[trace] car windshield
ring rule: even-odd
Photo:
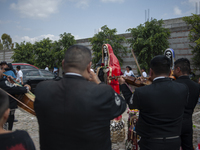
[[[28,71],[23,71],[23,73],[26,77],[33,76],[40,76],[40,74],[38,70],[26,70]]]
[[[56,76],[51,72],[45,70],[41,70],[40,69],[42,76],[47,77],[52,77],[52,78]]]

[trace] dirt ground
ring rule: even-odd
[[[29,134],[34,142],[35,146],[37,150],[40,150],[39,142],[38,125],[36,117],[31,115],[27,113],[22,110],[17,109],[15,114],[15,118],[19,121],[17,122],[15,122],[14,125],[13,130],[19,129],[22,130],[26,130]],[[195,109],[193,116],[193,120],[194,126],[195,126],[193,131],[194,135],[193,136],[194,146],[196,149],[198,140],[200,144],[200,105],[198,104]],[[125,150],[125,139],[124,142],[117,143],[113,143],[112,145],[112,149],[115,150]],[[127,125],[128,115],[126,110],[122,115],[125,122],[125,131],[127,131]],[[127,138],[127,135],[126,136]]]

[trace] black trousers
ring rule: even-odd
[[[181,139],[181,144],[182,150],[193,150],[193,127],[192,129],[193,125],[192,122],[192,118],[185,119],[184,117],[182,124],[181,137],[180,135]]]
[[[13,110],[10,110],[10,114],[8,120],[7,119],[8,125],[8,130],[12,130],[13,126],[14,119],[15,117],[14,118],[15,109],[11,109]]]
[[[139,144],[140,148],[140,150],[180,150],[180,148],[181,142],[180,137],[172,139],[158,139],[146,138],[142,138],[141,136],[141,138],[138,144]]]

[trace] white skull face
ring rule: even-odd
[[[104,53],[107,53],[107,47],[105,45],[103,48]]]
[[[172,55],[171,51],[166,51],[165,56],[169,58],[171,60],[172,59]]]

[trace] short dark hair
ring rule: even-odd
[[[91,61],[91,50],[88,48],[84,46],[80,45],[74,45],[70,47],[69,47],[66,52],[65,54],[64,63],[65,70],[67,70],[69,68],[73,68],[78,70],[82,72],[87,68],[87,66]]]
[[[181,70],[183,74],[188,74],[189,75],[191,71],[190,65],[190,61],[186,58],[179,58],[181,59],[177,59],[174,64],[175,66],[175,68],[180,67],[180,71]]]
[[[1,65],[6,64],[8,63],[6,61],[2,61],[1,64]]]
[[[156,56],[152,59],[150,64],[151,68],[157,76],[158,75],[164,74],[169,75],[170,71],[170,59],[168,58],[164,55],[158,55]]]
[[[16,68],[20,70],[21,67],[18,65]]]
[[[5,92],[0,89],[0,119],[1,119],[6,110],[9,108],[9,100],[8,96]]]
[[[127,66],[125,67],[130,69],[128,70],[132,70],[132,68],[130,66]]]

